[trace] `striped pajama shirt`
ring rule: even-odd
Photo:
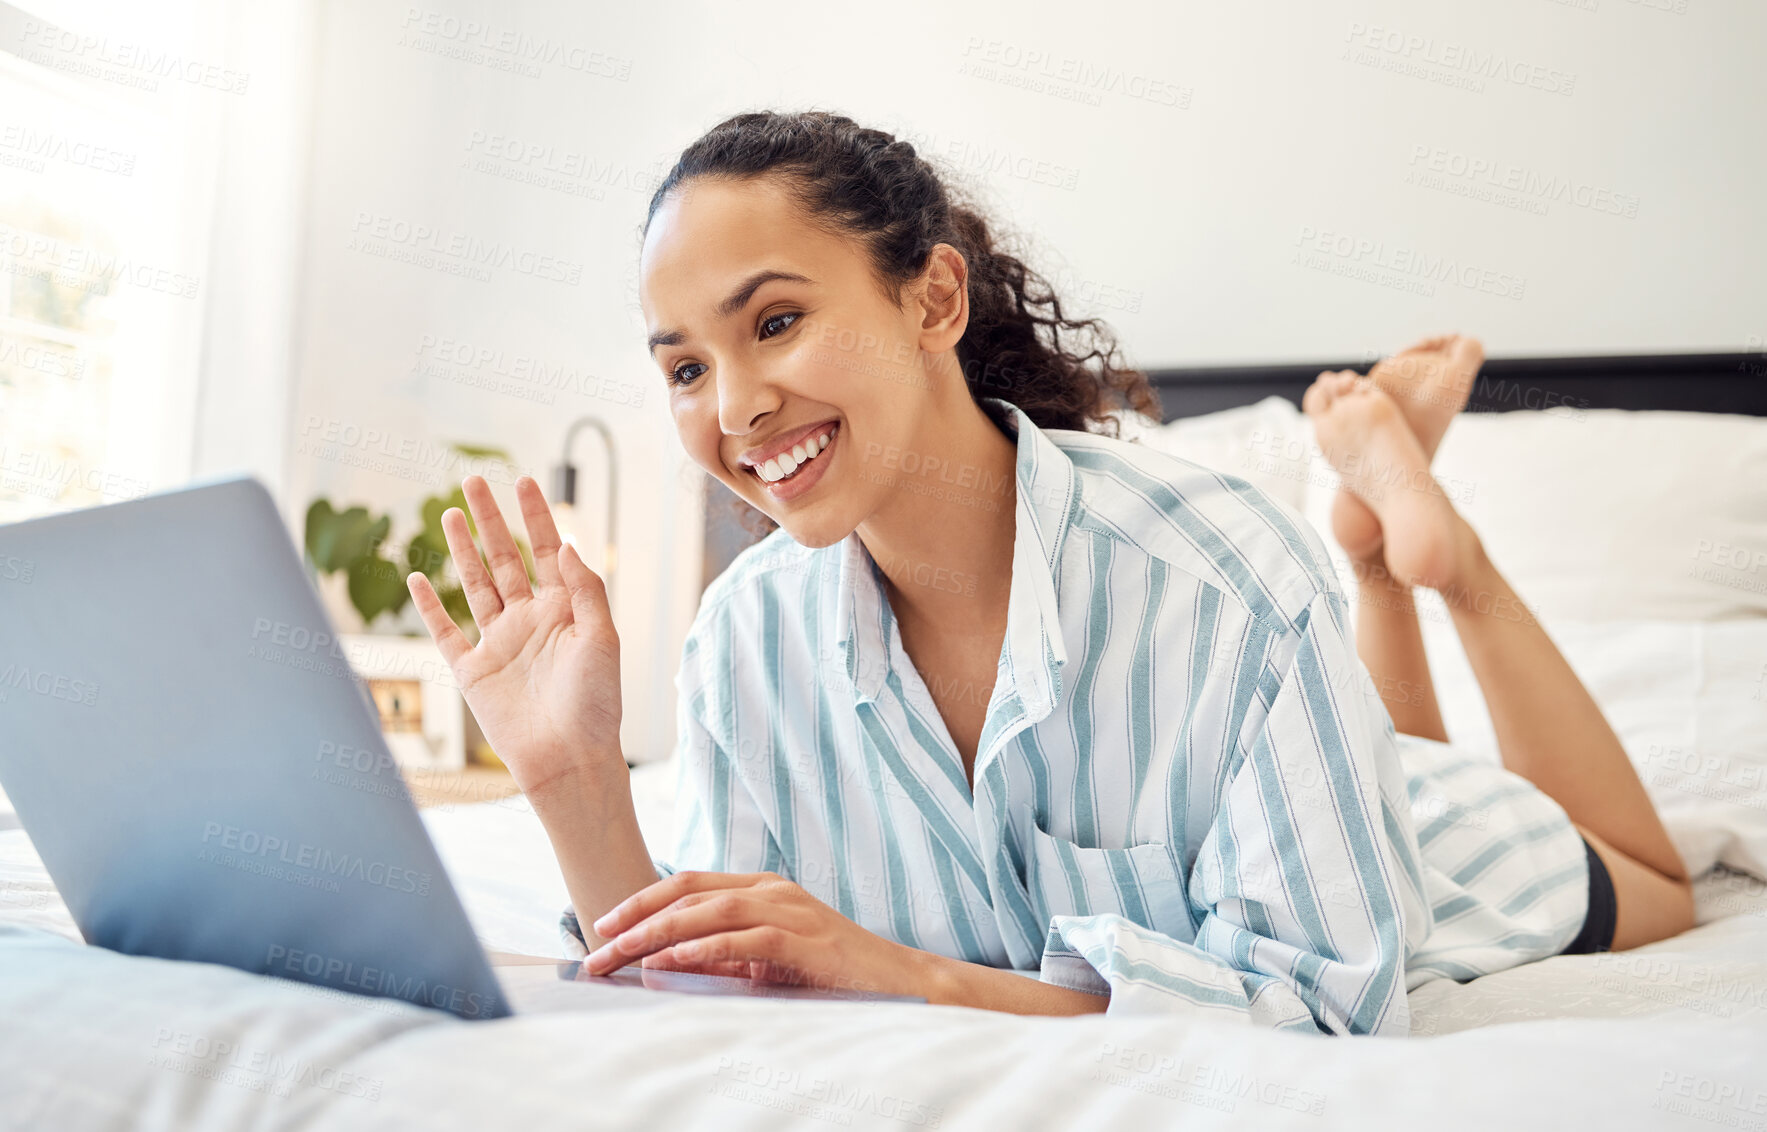
[[[676,844],[657,870],[778,871],[870,931],[918,949],[1034,975],[1049,983],[1110,995],[1108,1013],[1217,1015],[1300,1032],[1407,1034],[1407,991],[1434,977],[1464,980],[1558,953],[1579,932],[1588,902],[1582,841],[1560,807],[1520,776],[1444,744],[1398,735],[1354,647],[1347,606],[1319,535],[1293,512],[1239,479],[1142,446],[1086,432],[1040,429],[1015,407],[991,398],[983,404],[1016,435],[1016,528],[1006,635],[975,760],[973,797],[957,749],[903,644],[874,563],[856,533],[829,548],[805,549],[779,530],[741,555],[705,592],[680,665]],[[946,472],[897,472],[904,490],[972,493]]]

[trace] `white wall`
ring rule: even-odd
[[[299,0],[253,0],[225,5],[227,57],[231,66],[252,76],[247,96],[230,99],[223,110],[207,275],[212,282],[204,317],[204,350],[191,469],[194,476],[206,477],[244,470],[258,474],[298,522],[300,509],[286,507],[291,439],[288,423],[293,396],[304,250],[316,52],[315,9]]]
[[[622,560],[613,580],[615,616],[623,641],[626,753],[636,760],[667,755],[673,735],[673,675],[697,597],[701,524],[697,472],[685,467],[647,353],[635,293],[637,229],[661,160],[676,141],[647,127],[642,114],[661,78],[654,48],[635,59],[656,29],[652,20],[556,4],[524,9],[484,4],[476,17],[494,28],[526,31],[562,49],[528,75],[449,56],[446,51],[510,61],[508,53],[476,47],[452,21],[427,26],[404,3],[332,3],[320,20],[311,199],[306,238],[286,511],[296,520],[315,496],[395,514],[395,536],[412,534],[419,499],[451,490],[468,471],[486,474],[507,514],[515,514],[512,480],[524,470],[549,487],[568,423],[588,413],[604,417],[618,434]],[[604,516],[602,453],[592,434],[577,449],[584,558],[598,567]],[[516,467],[449,458],[452,442],[505,448]]]
[[[312,184],[300,289],[288,505],[297,516],[315,494],[407,512],[419,495],[460,478],[401,451],[456,440],[505,446],[544,482],[569,419],[599,412],[619,430],[624,464],[616,615],[625,649],[628,754],[657,758],[672,742],[672,675],[699,581],[699,479],[677,447],[634,297],[637,232],[652,183],[688,141],[726,114],[758,106],[831,108],[903,133],[966,169],[998,214],[1034,237],[1034,257],[1077,302],[1115,323],[1133,360],[1144,365],[1350,357],[1391,349],[1424,332],[1454,328],[1482,335],[1494,355],[1736,349],[1767,335],[1759,252],[1767,240],[1760,200],[1767,159],[1760,141],[1767,75],[1757,62],[1767,11],[1741,0],[1502,0],[1486,5],[1398,3],[1109,4],[933,3],[840,7],[790,0],[765,5],[330,0],[319,21]],[[469,384],[487,369],[446,363],[441,376],[416,370],[422,342],[442,339],[589,374],[612,388],[559,394],[553,404]],[[1419,184],[1432,163],[1486,162],[1495,178],[1568,186],[1562,199],[1523,192],[1504,204],[1455,192],[1484,184],[1461,176]],[[576,281],[556,282],[503,265],[467,279],[455,245],[553,257]],[[1523,84],[1486,76],[1483,91],[1442,82],[1496,55]],[[559,48],[560,57],[516,73],[504,36]],[[328,428],[381,438],[313,453]],[[1456,276],[1420,289],[1414,265],[1447,262]],[[593,441],[583,443],[585,498],[597,499]],[[447,270],[396,260],[402,252],[424,254]]]
[[[1035,237],[1047,264],[1116,324],[1134,356],[1147,365],[1346,357],[1398,347],[1413,336],[1444,328],[1483,334],[1493,354],[1642,352],[1740,347],[1767,332],[1761,253],[1767,245],[1766,69],[1767,7],[1743,0],[1499,0],[1485,5],[1368,0],[1316,3],[1014,3],[908,4],[837,20],[817,4],[777,2],[761,20],[739,6],[707,5],[678,54],[699,120],[744,103],[830,106],[931,139],[933,151],[988,169],[999,213]],[[1351,255],[1321,254],[1325,265],[1358,266],[1408,253],[1478,269],[1519,300],[1445,282],[1427,297],[1390,286],[1416,277],[1390,270],[1373,283],[1294,263],[1304,231],[1350,238]],[[1562,182],[1569,190],[1538,213],[1451,192],[1484,181],[1447,177],[1441,188],[1412,181],[1440,161],[1485,161],[1497,182]],[[1466,72],[1419,61],[1473,56],[1531,68],[1511,72],[1568,94],[1487,78],[1482,93],[1371,65],[1411,65],[1436,79]],[[659,106],[658,127],[687,135],[694,120]],[[1366,45],[1373,28],[1398,35],[1399,52]]]

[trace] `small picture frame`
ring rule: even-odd
[[[398,765],[407,769],[460,770],[466,765],[466,706],[447,664],[430,640],[419,637],[400,637],[370,634],[340,634],[339,642],[354,671],[366,681],[368,694],[379,714],[383,736]]]

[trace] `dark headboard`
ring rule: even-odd
[[[1469,400],[1468,411],[1509,411],[1565,405],[1580,409],[1676,410],[1767,416],[1767,352],[1534,358],[1490,358],[1485,361]],[[1147,374],[1159,393],[1165,421],[1254,403],[1270,395],[1281,395],[1299,405],[1303,393],[1320,371],[1346,369],[1366,372],[1371,363],[1364,361],[1152,369]]]
[[[1467,411],[1512,411],[1564,405],[1579,409],[1680,410],[1767,416],[1767,352],[1670,355],[1486,359],[1471,395]],[[1149,369],[1147,373],[1160,396],[1165,421],[1251,404],[1273,394],[1296,402],[1322,370],[1354,369],[1366,373],[1370,361]],[[738,503],[720,484],[708,486],[704,579],[708,583],[724,569],[739,551],[757,539],[736,521]]]

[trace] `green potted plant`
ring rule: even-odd
[[[476,638],[476,628],[462,588],[449,572],[450,557],[440,518],[449,507],[458,507],[466,514],[470,532],[478,536],[462,491],[457,485],[448,495],[424,497],[419,506],[420,529],[407,542],[397,563],[386,556],[393,521],[390,514],[375,515],[359,504],[339,511],[326,496],[314,499],[306,512],[304,546],[308,566],[317,578],[343,572],[347,577],[347,597],[367,630],[382,615],[399,615],[411,598],[404,578],[414,570],[428,576],[449,616],[471,637]],[[454,450],[473,458],[509,458],[500,449],[455,445]],[[516,541],[530,579],[534,577],[531,550],[519,536]]]

